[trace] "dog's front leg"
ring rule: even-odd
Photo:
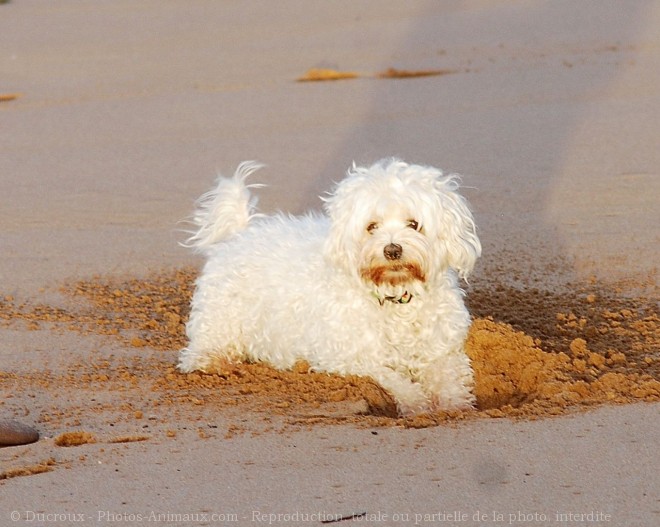
[[[432,409],[441,410],[464,410],[474,408],[476,399],[472,392],[474,381],[473,373],[468,356],[461,349],[445,354],[434,360],[420,372],[419,379],[424,389],[430,396]]]
[[[426,412],[431,409],[432,402],[429,396],[423,389],[421,385],[413,381],[409,378],[387,367],[379,367],[379,368],[361,372],[356,372],[358,375],[367,376],[374,380],[393,397],[397,405],[398,412],[402,416],[407,416]]]

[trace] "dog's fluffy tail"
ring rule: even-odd
[[[197,207],[189,221],[197,228],[187,232],[192,235],[182,245],[193,249],[197,252],[205,252],[216,243],[230,237],[245,228],[251,220],[258,215],[255,211],[257,201],[256,197],[252,196],[249,189],[264,186],[259,184],[246,185],[246,179],[263,165],[254,161],[245,161],[239,165],[232,178],[218,177],[216,187],[202,195],[196,202]]]

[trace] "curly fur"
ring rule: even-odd
[[[369,167],[352,167],[346,176],[324,200],[325,215],[312,213],[299,217],[258,215],[245,178],[261,165],[243,162],[231,179],[219,178],[216,188],[203,196],[192,221],[197,227],[187,244],[206,255],[207,261],[196,284],[187,331],[189,345],[180,352],[179,369],[183,372],[212,371],[218,364],[240,361],[264,361],[280,369],[289,369],[299,360],[306,360],[313,370],[370,376],[392,394],[402,415],[442,409],[470,408],[474,402],[472,368],[463,348],[470,322],[457,278],[466,278],[482,251],[473,219],[465,199],[458,194],[458,178],[431,167],[407,164],[397,159],[385,159]]]

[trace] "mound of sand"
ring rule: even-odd
[[[63,447],[67,447],[80,446],[86,444],[96,443],[96,439],[93,434],[85,431],[74,431],[72,432],[66,432],[59,435],[54,440],[55,445]]]

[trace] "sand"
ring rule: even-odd
[[[592,513],[591,525],[657,525],[658,452],[658,231],[660,87],[660,9],[648,1],[552,3],[390,1],[241,3],[132,1],[56,3],[16,0],[0,4],[0,145],[0,418],[32,426],[41,434],[37,443],[0,449],[0,483],[3,499],[2,524],[73,524],[138,523],[137,515],[161,514],[161,524],[320,524],[321,516],[382,525],[423,524],[567,524]],[[244,159],[262,160],[260,206],[264,212],[319,209],[319,198],[354,160],[364,164],[391,155],[461,173],[485,250],[466,292],[474,321],[468,345],[477,375],[477,410],[399,419],[386,393],[369,380],[310,373],[302,363],[292,372],[277,372],[264,365],[240,365],[216,375],[181,375],[174,369],[192,282],[202,261],[179,246],[181,221],[218,171],[229,172]],[[296,82],[308,71],[356,72],[358,76],[329,82]],[[56,438],[93,437],[96,441],[58,447]]]
[[[278,371],[266,364],[231,364],[212,374],[181,374],[175,369],[176,351],[185,346],[185,326],[196,273],[193,269],[180,269],[140,279],[122,281],[100,277],[67,285],[60,288],[71,308],[44,305],[14,304],[8,295],[0,305],[0,318],[11,324],[20,322],[33,331],[46,323],[51,330],[101,334],[118,339],[122,347],[163,351],[163,357],[148,352],[143,360],[137,353],[130,363],[75,363],[67,374],[54,379],[50,373],[14,375],[4,371],[5,382],[12,381],[14,393],[39,386],[52,390],[80,390],[91,385],[106,385],[131,393],[148,386],[158,395],[149,412],[164,404],[175,406],[187,404],[242,407],[270,419],[273,414],[299,418],[307,412],[313,414],[307,422],[349,422],[370,426],[428,427],[454,419],[517,417],[532,418],[556,415],[588,406],[660,400],[660,326],[657,308],[646,298],[622,299],[593,285],[588,289],[560,295],[534,290],[505,289],[476,291],[468,298],[471,312],[487,316],[474,319],[465,347],[475,370],[477,411],[431,414],[401,419],[390,396],[370,379],[311,372],[308,364],[300,363],[291,371]],[[346,414],[323,407],[331,403],[348,403]],[[57,438],[55,443],[77,443],[76,434],[70,441],[67,435]],[[132,418],[141,419],[145,410],[137,410]]]

